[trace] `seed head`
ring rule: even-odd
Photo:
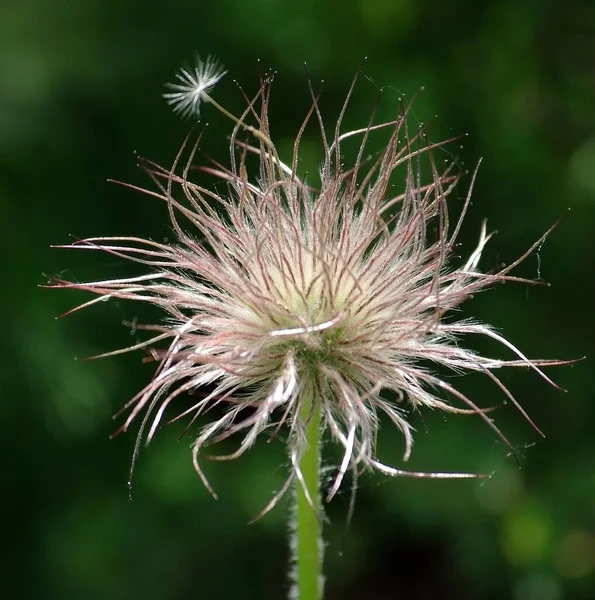
[[[57,281],[54,285],[88,291],[99,296],[78,308],[109,298],[139,301],[158,306],[167,316],[160,324],[142,327],[155,335],[130,347],[103,356],[147,348],[158,364],[152,379],[124,408],[130,411],[122,430],[143,414],[138,440],[152,440],[167,411],[181,396],[193,392],[194,404],[168,420],[190,417],[190,424],[204,422],[192,446],[195,469],[210,490],[199,462],[204,446],[239,435],[239,447],[230,455],[214,457],[224,461],[241,456],[265,430],[275,436],[282,428],[292,469],[282,493],[294,478],[301,480],[299,466],[306,442],[305,401],[319,403],[325,435],[343,447],[343,455],[328,494],[336,493],[347,470],[374,469],[386,474],[422,477],[471,477],[464,473],[418,473],[383,464],[375,454],[381,414],[389,419],[404,437],[404,461],[410,457],[413,440],[410,412],[431,408],[453,413],[478,415],[505,443],[509,443],[484,409],[429,367],[434,365],[458,374],[475,371],[486,375],[528,420],[526,413],[496,373],[504,367],[528,367],[552,384],[539,367],[561,361],[531,360],[488,325],[472,320],[456,320],[454,310],[473,294],[503,281],[534,283],[509,273],[545,239],[549,231],[515,262],[492,273],[479,272],[480,255],[490,236],[483,224],[477,245],[466,260],[460,260],[457,239],[470,203],[470,190],[456,219],[450,216],[447,201],[462,175],[456,160],[438,165],[434,154],[453,140],[430,142],[425,126],[409,134],[409,105],[400,105],[392,121],[374,125],[374,116],[363,128],[343,132],[343,121],[355,80],[331,136],[327,136],[316,95],[295,140],[291,161],[284,163],[273,142],[268,119],[272,80],[265,80],[232,130],[229,167],[214,162],[199,169],[227,184],[225,194],[191,180],[190,171],[196,150],[183,147],[170,170],[148,162],[145,166],[157,189],[146,193],[164,201],[176,239],[175,244],[131,237],[98,237],[75,242],[70,248],[102,251],[147,267],[144,275],[84,283]],[[224,75],[216,61],[211,58],[191,72],[183,69],[177,76],[182,84],[169,84],[176,92],[166,96],[177,112],[197,112],[203,94]],[[300,142],[311,117],[318,121],[324,154],[319,186],[311,187],[299,176]],[[509,360],[482,356],[463,345],[466,337],[477,334],[498,341],[513,357]],[[342,148],[349,138],[360,142],[353,163],[343,166]],[[387,136],[381,151],[374,153],[371,138]],[[259,162],[258,178],[248,176],[252,156]],[[213,406],[225,409],[209,421]]]
[[[193,69],[181,68],[174,77],[181,83],[167,83],[166,87],[174,91],[162,95],[171,106],[174,112],[178,113],[183,117],[200,116],[200,103],[204,100],[208,99],[207,92],[218,83],[227,72],[216,58],[210,56],[203,62],[197,56],[196,65]]]

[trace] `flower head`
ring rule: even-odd
[[[176,79],[181,83],[167,83],[166,87],[174,91],[163,94],[163,96],[174,111],[185,117],[193,115],[200,116],[200,103],[209,97],[205,94],[219,82],[227,72],[216,58],[209,56],[203,63],[198,56],[194,69],[182,68],[176,73]]]
[[[374,469],[389,475],[465,477],[469,474],[415,473],[384,464],[375,456],[380,417],[384,414],[404,437],[404,461],[410,456],[413,440],[409,413],[427,408],[479,415],[502,440],[507,441],[484,409],[429,367],[430,363],[457,373],[483,372],[526,417],[525,412],[496,373],[504,367],[528,367],[552,384],[539,367],[559,362],[531,360],[489,326],[472,320],[454,320],[452,311],[474,293],[506,280],[527,281],[509,274],[544,239],[547,233],[518,260],[492,274],[478,271],[482,251],[490,236],[483,225],[477,246],[466,260],[458,260],[457,238],[471,200],[469,191],[459,217],[452,220],[446,201],[461,177],[456,161],[438,166],[433,153],[450,141],[430,143],[425,127],[408,132],[409,106],[401,105],[393,121],[344,132],[342,122],[351,90],[331,138],[326,135],[316,96],[295,141],[292,159],[285,164],[273,143],[268,120],[271,80],[264,80],[258,93],[233,127],[229,167],[213,163],[200,169],[227,184],[227,192],[215,191],[189,179],[194,150],[180,169],[182,151],[171,169],[145,165],[158,190],[146,192],[164,201],[177,241],[171,244],[132,237],[91,238],[71,244],[73,248],[104,251],[148,267],[144,275],[85,283],[56,282],[58,286],[90,291],[99,296],[82,307],[110,297],[157,305],[168,317],[158,325],[143,327],[155,334],[150,339],[106,355],[147,348],[158,363],[153,379],[124,407],[130,411],[121,429],[126,430],[137,416],[144,414],[139,439],[152,439],[167,411],[183,393],[195,392],[195,403],[169,420],[187,416],[203,424],[193,444],[194,465],[208,488],[199,460],[204,446],[238,435],[241,441],[236,451],[220,460],[241,456],[262,432],[284,429],[291,466],[288,482],[299,476],[308,416],[305,403],[314,401],[321,410],[324,432],[344,449],[328,496],[334,495],[348,470]],[[223,75],[212,59],[191,73],[183,69],[168,100],[179,111],[197,111],[202,93]],[[319,186],[311,187],[298,174],[301,138],[311,117],[319,122],[324,154]],[[509,361],[482,356],[463,345],[463,339],[475,333],[499,341],[512,356]],[[352,165],[343,166],[342,147],[350,137],[360,144]],[[381,152],[370,155],[370,137],[384,134],[388,138]],[[249,177],[248,156],[259,160],[258,178]],[[225,410],[209,422],[209,409],[217,404]],[[242,132],[252,135],[252,141],[239,139]]]

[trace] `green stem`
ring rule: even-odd
[[[298,600],[321,600],[323,583],[322,569],[323,555],[323,544],[321,535],[322,525],[322,516],[319,484],[320,480],[321,414],[320,403],[313,396],[311,400],[304,402],[299,417],[307,422],[306,429],[307,446],[300,463],[300,467],[310,500],[307,498],[303,485],[298,481],[295,485],[295,517],[292,548],[293,553],[295,585],[292,597]]]

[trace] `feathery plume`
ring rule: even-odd
[[[227,72],[216,58],[209,56],[204,62],[197,56],[195,69],[181,68],[174,77],[181,83],[167,83],[166,87],[174,91],[163,94],[168,104],[172,105],[172,110],[183,117],[200,116],[200,106],[201,102],[208,99],[207,92],[212,88],[224,77]]]
[[[408,413],[426,408],[480,416],[499,439],[509,444],[488,413],[427,365],[441,366],[455,373],[478,372],[488,377],[527,420],[531,419],[496,373],[504,367],[527,367],[555,386],[541,368],[563,361],[530,359],[489,325],[470,320],[454,320],[452,311],[476,292],[505,281],[536,282],[511,275],[511,271],[545,239],[551,228],[515,262],[489,274],[479,271],[481,253],[490,237],[483,223],[476,248],[462,264],[457,264],[457,240],[470,201],[476,170],[460,214],[453,222],[446,203],[462,174],[455,160],[445,166],[436,163],[434,153],[453,140],[430,142],[425,126],[410,135],[407,123],[410,105],[401,104],[394,120],[357,129],[343,132],[342,124],[357,77],[355,78],[331,137],[327,136],[316,95],[297,135],[290,163],[284,163],[272,141],[268,118],[272,79],[265,79],[232,130],[229,167],[214,163],[199,169],[227,183],[227,194],[204,187],[189,178],[196,146],[182,165],[183,147],[170,170],[148,163],[144,166],[156,185],[155,191],[141,190],[165,202],[176,238],[173,244],[134,237],[94,237],[67,246],[81,250],[99,250],[147,267],[144,275],[83,283],[56,281],[55,287],[79,289],[98,295],[78,308],[109,298],[146,302],[158,307],[168,316],[160,324],[143,327],[155,335],[128,348],[101,355],[148,349],[158,365],[151,381],[122,409],[130,411],[120,430],[125,431],[143,414],[138,440],[152,440],[168,408],[184,393],[207,389],[191,406],[171,419],[205,420],[192,446],[193,463],[205,486],[214,493],[199,464],[204,447],[239,434],[241,442],[231,455],[210,457],[226,461],[244,455],[262,432],[284,429],[291,468],[287,483],[266,509],[270,509],[295,479],[301,482],[300,463],[305,443],[304,398],[313,398],[321,406],[324,434],[342,447],[343,455],[327,494],[329,499],[337,492],[347,471],[377,470],[389,476],[471,477],[473,473],[414,473],[380,461],[375,454],[380,418],[385,414],[404,438],[403,461],[409,458],[414,441]],[[225,74],[212,58],[191,72],[183,69],[166,100],[180,113],[197,113],[203,94]],[[301,140],[309,119],[318,121],[324,154],[318,189],[308,186],[298,173]],[[508,360],[482,356],[462,344],[472,334],[497,340],[514,357]],[[349,137],[361,140],[353,165],[343,166],[342,146]],[[389,138],[381,152],[369,157],[370,137],[385,132]],[[258,178],[249,177],[249,156],[259,159]],[[210,407],[224,406],[224,413],[208,421]],[[399,177],[403,187],[395,193],[391,184]],[[239,138],[242,132],[254,135],[251,142]]]

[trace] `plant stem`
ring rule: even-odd
[[[293,553],[295,584],[292,597],[298,600],[321,600],[323,583],[322,569],[323,555],[323,544],[321,535],[322,525],[322,516],[319,484],[320,480],[321,414],[320,402],[312,394],[311,401],[304,402],[299,416],[307,423],[306,430],[307,447],[300,462],[300,466],[309,500],[301,483],[295,482],[295,514],[293,548]]]
[[[202,92],[202,96],[204,100],[210,103],[218,110],[237,124],[265,143],[266,146],[273,150],[275,149],[274,145],[270,138],[260,130],[245,123],[236,117],[216,101],[208,94],[206,92]]]

